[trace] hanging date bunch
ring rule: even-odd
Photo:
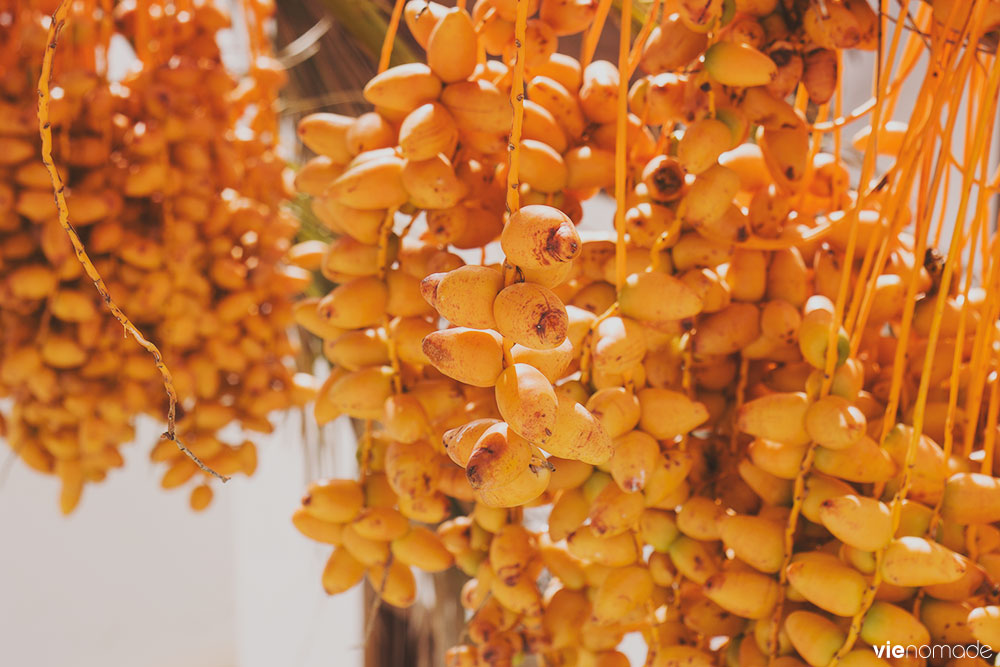
[[[316,155],[297,174],[296,185],[337,238],[325,250],[320,269],[336,286],[328,295],[296,304],[297,322],[321,338],[333,369],[314,403],[318,422],[344,415],[367,423],[359,448],[360,479],[319,480],[310,486],[293,522],[306,536],[334,547],[322,583],[334,595],[366,579],[387,604],[406,607],[416,598],[413,568],[436,573],[453,563],[470,577],[460,601],[467,611],[467,642],[449,651],[449,666],[510,665],[531,653],[551,665],[628,665],[620,644],[627,633],[643,634],[647,665],[889,665],[872,646],[981,643],[1000,647],[1000,610],[993,595],[1000,571],[1000,481],[993,474],[1000,398],[997,374],[1000,256],[989,206],[1000,182],[990,169],[1000,76],[994,47],[1000,2],[894,2],[839,1],[669,0],[653,3],[633,41],[631,1],[624,0],[617,62],[592,60],[611,2],[480,0],[470,9],[412,0],[395,12],[426,51],[426,62],[386,67],[397,23],[391,24],[379,72],[363,90],[374,110],[354,118],[319,112],[301,120],[298,136]],[[875,62],[873,98],[850,113],[842,109],[843,55],[854,49]],[[559,52],[559,38],[584,31],[580,59]],[[613,219],[584,204],[603,191],[615,199]],[[920,91],[912,108],[896,109],[901,88],[911,79]],[[859,119],[869,127],[848,138],[843,129]],[[924,57],[932,74],[913,74]]]
[[[135,418],[143,413],[160,420],[169,412],[168,437],[155,445],[151,458],[167,465],[161,485],[168,489],[191,483],[191,507],[202,510],[212,499],[211,479],[252,473],[257,464],[253,439],[227,443],[218,432],[232,424],[257,433],[270,431],[269,413],[309,399],[308,383],[294,378],[287,361],[293,350],[285,331],[292,318],[289,297],[309,280],[305,271],[282,261],[297,226],[281,209],[283,163],[275,157],[273,103],[283,75],[267,55],[262,23],[269,15],[266,7],[246,6],[257,35],[249,73],[240,80],[222,66],[214,34],[228,25],[228,17],[210,3],[72,3],[19,2],[10,13],[4,54],[21,77],[5,77],[3,137],[20,151],[6,151],[2,185],[3,212],[0,381],[13,406],[6,416],[9,446],[31,467],[62,478],[61,510],[72,512],[86,482],[97,481],[124,462],[118,448],[134,439]],[[113,34],[127,38],[137,58],[125,79],[112,85],[105,76],[109,45]],[[49,151],[69,211],[60,211],[43,155],[45,131],[51,132]],[[44,91],[43,147],[39,149],[36,84]],[[73,227],[86,259],[72,244],[59,217]],[[142,346],[121,334],[125,322],[142,336]],[[51,81],[39,67],[50,43]]]

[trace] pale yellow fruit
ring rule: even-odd
[[[712,78],[726,86],[744,87],[763,86],[771,82],[777,74],[777,67],[771,59],[748,44],[729,41],[720,41],[710,47],[705,54],[705,64],[706,70]]]
[[[495,384],[503,369],[503,355],[500,336],[494,332],[458,327],[432,332],[423,339],[422,348],[425,355],[436,368],[446,375],[466,384],[481,387],[490,387]]]
[[[691,496],[680,508],[677,513],[677,527],[686,535],[695,539],[706,541],[718,541],[721,537],[720,527],[723,519],[726,515],[724,508],[712,499],[702,496]]]
[[[704,423],[708,418],[708,411],[704,404],[692,400],[682,393],[668,389],[647,387],[637,393],[641,407],[640,428],[659,440],[668,440],[687,433]]]
[[[364,496],[361,486],[357,481],[348,479],[333,479],[314,482],[309,485],[306,495],[302,499],[303,508],[310,515],[320,520],[332,523],[343,523],[351,521],[360,513],[364,503]]]
[[[599,465],[606,463],[612,454],[613,446],[612,441],[600,421],[583,406],[560,392],[557,396],[557,405],[552,433],[544,441],[545,450],[561,458],[579,460],[590,464]]]
[[[536,453],[518,477],[507,484],[496,486],[488,486],[476,491],[477,499],[486,504],[494,507],[514,507],[531,502],[545,491],[551,475],[551,471],[545,459]]]
[[[559,297],[549,289],[533,283],[516,283],[505,288],[498,293],[493,304],[493,313],[497,329],[504,337],[518,344],[535,349],[545,350],[557,347],[565,340],[569,325],[566,309]]]
[[[434,102],[422,105],[410,112],[402,122],[399,132],[399,144],[402,155],[408,160],[417,161],[431,159],[441,152],[450,158],[458,142],[458,131],[454,120],[449,112],[439,103]]]
[[[855,615],[861,609],[867,582],[855,569],[842,565],[805,561],[800,561],[791,564],[785,569],[789,582],[805,599],[818,607],[836,615],[850,617]]]
[[[824,667],[841,647],[845,638],[845,633],[826,617],[816,613],[805,611],[794,611],[785,619],[784,628],[792,644],[801,657],[812,667]]]
[[[698,314],[702,308],[702,301],[694,290],[682,281],[668,274],[655,271],[648,271],[629,275],[619,297],[621,312],[625,315],[637,320],[657,323],[688,318]]]
[[[446,84],[466,79],[472,75],[476,65],[476,34],[472,19],[464,9],[452,8],[441,17],[429,36],[427,46],[427,62],[433,72]]]
[[[602,60],[593,61],[584,69],[582,83],[579,93],[579,100],[581,108],[589,120],[596,123],[611,123],[616,119],[617,111],[617,98],[620,75],[617,69],[612,63]]]
[[[475,265],[466,265],[445,273],[435,273],[427,276],[421,282],[421,291],[426,301],[435,307],[441,316],[458,326],[479,329],[495,328],[496,324],[493,314],[494,301],[497,295],[503,288],[503,279],[500,273],[493,268]]]
[[[330,388],[327,398],[341,413],[360,419],[380,419],[384,413],[384,402],[392,393],[392,368],[385,366],[371,366],[351,372],[336,380]]]
[[[580,237],[569,217],[554,207],[542,205],[529,205],[521,208],[510,217],[501,235],[501,245],[509,261],[514,264],[528,268],[541,268],[569,261],[579,254],[582,244]]]
[[[544,444],[553,434],[557,419],[557,397],[551,384],[540,371],[526,364],[515,364],[504,369],[496,380],[496,400],[499,411],[512,430],[533,443]]]
[[[638,322],[626,317],[613,316],[606,318],[595,327],[591,341],[592,360],[595,370],[605,373],[621,373],[628,372],[641,362],[646,352],[645,334]]]
[[[671,561],[679,573],[698,584],[705,584],[708,579],[719,571],[718,559],[705,543],[690,538],[686,536],[679,536],[669,546],[668,551]],[[727,593],[732,591],[727,589]]]
[[[530,186],[533,191],[545,193],[553,193],[562,191],[566,186],[568,175],[567,167],[561,155],[545,142],[533,139],[523,139],[521,145],[519,176],[522,182]]]
[[[726,124],[717,119],[705,118],[688,126],[678,144],[677,153],[677,159],[688,173],[698,174],[716,164],[720,155],[731,148],[733,141],[732,134]]]
[[[805,416],[810,404],[808,397],[803,393],[776,393],[749,401],[740,408],[737,418],[737,427],[744,432],[757,437],[789,445],[804,445],[809,443],[811,439],[805,428]]]
[[[476,443],[485,431],[494,425],[500,423],[498,419],[486,418],[474,420],[463,425],[446,431],[443,436],[443,443],[447,454],[459,466],[465,467]]]
[[[928,631],[915,616],[897,606],[883,601],[875,601],[869,609],[865,616],[860,635],[862,640],[872,645],[879,645],[889,641],[895,644],[922,646],[928,644],[931,638]]]
[[[464,130],[492,133],[504,133],[509,132],[513,116],[507,96],[496,85],[482,79],[471,81],[461,81],[446,86],[441,94],[441,102],[454,117],[458,126]]]
[[[821,446],[816,449],[814,460],[814,469],[829,475],[853,482],[866,483],[887,481],[897,473],[898,467],[885,449],[881,448],[869,436],[863,436],[856,443],[844,449],[832,450]]]
[[[805,419],[806,430],[815,442],[829,449],[841,449],[853,445],[865,434],[867,422],[863,413],[842,397],[830,395],[820,399],[808,408]]]
[[[344,548],[336,547],[329,559],[324,569],[322,579],[322,585],[327,594],[334,595],[347,591],[363,579],[365,571],[365,566],[359,562]]]
[[[353,166],[349,166],[327,189],[327,194],[341,204],[348,207],[365,210],[383,209],[399,207],[408,201],[409,196],[403,184],[402,175],[405,160],[389,155],[367,160]]]
[[[760,311],[755,305],[747,303],[732,303],[700,321],[694,335],[694,349],[698,355],[721,355],[732,354],[747,346],[760,336]]]
[[[416,600],[416,584],[414,576],[409,566],[399,560],[394,559],[386,565],[378,564],[371,566],[367,572],[369,582],[383,601],[396,607],[405,608],[413,604]]]
[[[327,156],[335,163],[344,164],[350,161],[352,154],[348,151],[346,141],[346,133],[355,120],[351,117],[329,113],[315,113],[304,117],[300,120],[297,129],[299,139],[311,150],[321,155]]]
[[[725,517],[720,523],[720,536],[727,549],[732,549],[736,557],[754,568],[766,573],[778,573],[784,558],[784,525],[764,517],[738,515]]]
[[[643,605],[651,596],[653,592],[653,581],[647,569],[636,565],[632,565],[612,571],[598,588],[593,604],[593,616],[600,621],[609,621],[620,618],[638,605]]]
[[[624,435],[633,429],[638,424],[640,416],[640,405],[637,396],[622,387],[611,387],[597,391],[589,397],[586,403],[587,408],[601,423],[610,437],[615,438]]]
[[[588,525],[579,528],[568,537],[567,542],[570,553],[578,558],[610,567],[621,567],[629,565],[636,561],[637,555],[635,540],[630,534],[624,532],[613,536],[603,537]]]
[[[425,103],[433,101],[440,95],[442,88],[441,79],[432,72],[432,68],[422,63],[408,63],[390,68],[374,77],[365,85],[363,93],[366,100],[376,106],[408,112]]]
[[[615,439],[613,445],[613,454],[609,464],[609,470],[613,478],[620,488],[628,492],[640,491],[645,487],[647,480],[651,479],[660,459],[659,444],[653,437],[641,431],[632,431]]]
[[[769,576],[751,571],[722,571],[711,576],[704,584],[705,595],[714,602],[728,611],[744,618],[757,619],[765,618],[773,609],[778,600],[779,588],[777,582]]]
[[[947,521],[954,521],[962,525],[991,523],[1000,520],[1000,480],[991,476],[978,473],[959,472],[948,478],[941,509],[943,518]]]
[[[885,547],[892,538],[892,527],[889,509],[884,503],[868,497],[850,494],[828,498],[819,505],[819,519],[832,534],[845,543],[864,551],[874,551]]]
[[[588,515],[590,528],[599,535],[606,537],[625,533],[631,529],[635,528],[644,510],[644,499],[641,494],[624,492],[617,484],[607,483],[596,495],[591,502]]]
[[[475,443],[466,464],[466,472],[470,483],[474,489],[480,489],[486,486],[497,486],[506,484],[518,477],[527,466],[532,456],[532,447],[527,441],[508,429],[507,424],[500,422],[487,428]]]
[[[886,549],[882,565],[882,573],[886,582],[899,586],[925,586],[950,583],[959,579],[965,573],[967,566],[957,554],[940,544],[918,537],[902,537],[892,541]]]
[[[400,173],[401,181],[411,203],[418,208],[431,209],[446,209],[457,205],[467,193],[467,186],[456,175],[450,160],[443,155],[439,154],[425,160],[417,161],[407,159]]]
[[[412,526],[407,534],[392,541],[390,548],[395,558],[406,564],[431,573],[444,571],[454,563],[454,557],[445,547],[442,540],[433,532],[422,526]]]

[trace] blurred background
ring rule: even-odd
[[[306,484],[317,477],[354,475],[354,428],[344,417],[321,431],[299,412],[280,416],[274,434],[257,438],[260,465],[254,478],[237,478],[219,489],[211,508],[196,516],[177,495],[162,493],[147,450],[163,428],[150,421],[140,422],[138,441],[126,451],[127,465],[98,488],[89,489],[77,513],[64,518],[52,499],[56,481],[36,473],[5,452],[0,460],[0,636],[5,664],[26,667],[69,665],[76,667],[279,667],[407,665],[440,664],[439,652],[456,640],[462,612],[455,602],[462,581],[443,574],[430,585],[418,584],[421,598],[411,611],[374,610],[365,586],[332,598],[323,593],[318,580],[330,549],[306,539],[293,528],[290,517]],[[286,158],[294,162],[301,159],[294,142],[294,124],[301,115],[323,110],[350,115],[368,110],[359,92],[373,73],[391,5],[383,0],[278,0],[275,51],[288,69],[289,81],[281,103]],[[872,56],[853,50],[845,60],[845,112],[862,103],[871,95]],[[234,29],[222,35],[228,65],[237,70],[246,66],[238,3],[233,3]],[[596,57],[615,59],[618,15],[613,11]],[[420,59],[420,50],[401,28],[392,64]],[[607,199],[588,206],[584,225],[605,226],[613,208]],[[897,114],[904,120],[917,84],[903,91]],[[577,54],[579,41],[570,37],[559,44],[564,52]],[[112,70],[126,68],[129,55],[122,51]],[[435,604],[435,589],[452,602],[447,608]],[[370,615],[375,621],[368,637],[364,631]],[[860,121],[846,130],[847,138],[865,122]]]

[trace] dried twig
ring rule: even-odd
[[[376,596],[366,621],[364,638],[362,646],[367,647],[369,641],[382,603],[382,595],[385,589],[390,569],[394,559],[394,555],[390,552],[385,564],[383,572],[382,580],[376,592]]]

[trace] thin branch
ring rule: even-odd
[[[364,638],[362,646],[367,647],[369,641],[373,630],[376,619],[381,607],[382,601],[382,595],[386,586],[390,568],[393,562],[394,555],[390,552],[385,564],[381,583],[376,591],[376,596],[366,621]]]

